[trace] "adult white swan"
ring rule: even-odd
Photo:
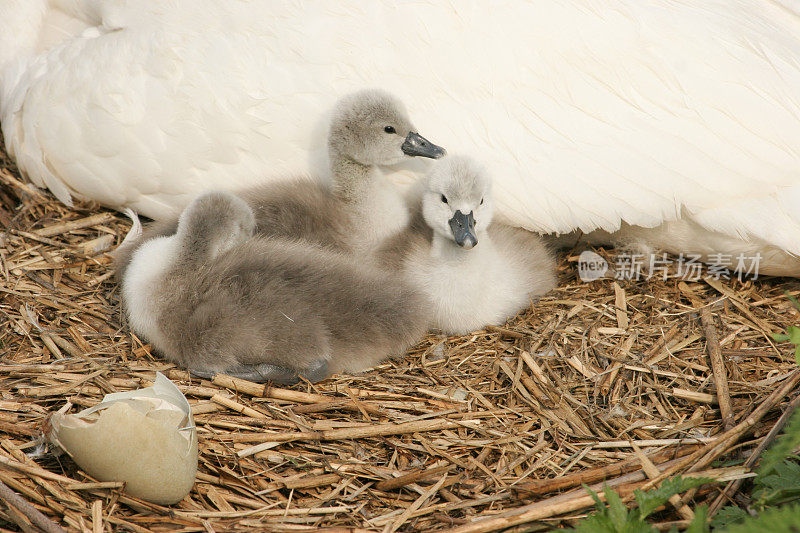
[[[206,188],[240,186],[299,169],[318,169],[325,161],[324,114],[339,95],[366,86],[385,88],[406,101],[421,130],[450,150],[466,152],[485,162],[495,177],[499,215],[515,224],[543,232],[618,230],[622,223],[653,228],[633,236],[676,252],[763,253],[762,272],[799,275],[800,217],[800,8],[795,0],[690,0],[414,1],[246,2],[234,1],[4,0],[0,6],[0,114],[7,150],[34,183],[47,186],[63,202],[80,195],[114,207],[129,206],[155,219],[182,206]]]

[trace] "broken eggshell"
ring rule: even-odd
[[[197,437],[190,406],[184,396],[172,382],[158,372],[153,387],[121,393],[107,394],[98,405],[75,414],[54,413],[50,420],[49,440],[64,449],[85,472],[101,481],[124,481],[126,493],[156,504],[174,504],[183,499],[194,485],[198,459]]]

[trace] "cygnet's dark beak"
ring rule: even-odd
[[[437,159],[447,154],[445,149],[432,143],[417,133],[415,132],[409,132],[401,148],[404,154],[412,157],[416,156]]]
[[[464,215],[460,210],[457,210],[454,215],[449,221],[450,228],[453,233],[456,243],[460,246],[466,249],[472,249],[477,243],[477,238],[475,232],[475,222],[472,210],[468,215]]]

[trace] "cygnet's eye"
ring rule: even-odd
[[[480,201],[480,205],[483,205],[484,201],[483,197]]]
[[[387,134],[395,134],[396,132],[395,128],[392,126],[386,126],[385,125],[384,130]]]
[[[448,201],[445,195],[443,193],[441,196],[441,201],[446,204]]]

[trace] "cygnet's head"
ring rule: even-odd
[[[208,260],[244,242],[253,236],[256,226],[254,214],[246,202],[231,193],[216,191],[203,194],[194,200],[181,214],[176,235],[186,253],[204,255]]]
[[[424,157],[438,159],[446,153],[443,148],[432,143],[417,133],[409,118],[404,106],[398,99],[383,91],[374,89],[358,91],[343,97],[337,102],[332,118],[329,133],[329,148],[332,154],[344,156],[366,165],[391,165],[399,163],[411,157]]]
[[[472,159],[464,156],[450,156],[437,163],[425,179],[422,197],[422,210],[424,219],[435,233],[448,239],[466,249],[470,249],[478,244],[480,235],[484,234],[492,220],[493,214],[493,204],[491,190],[491,180],[483,167]]]

